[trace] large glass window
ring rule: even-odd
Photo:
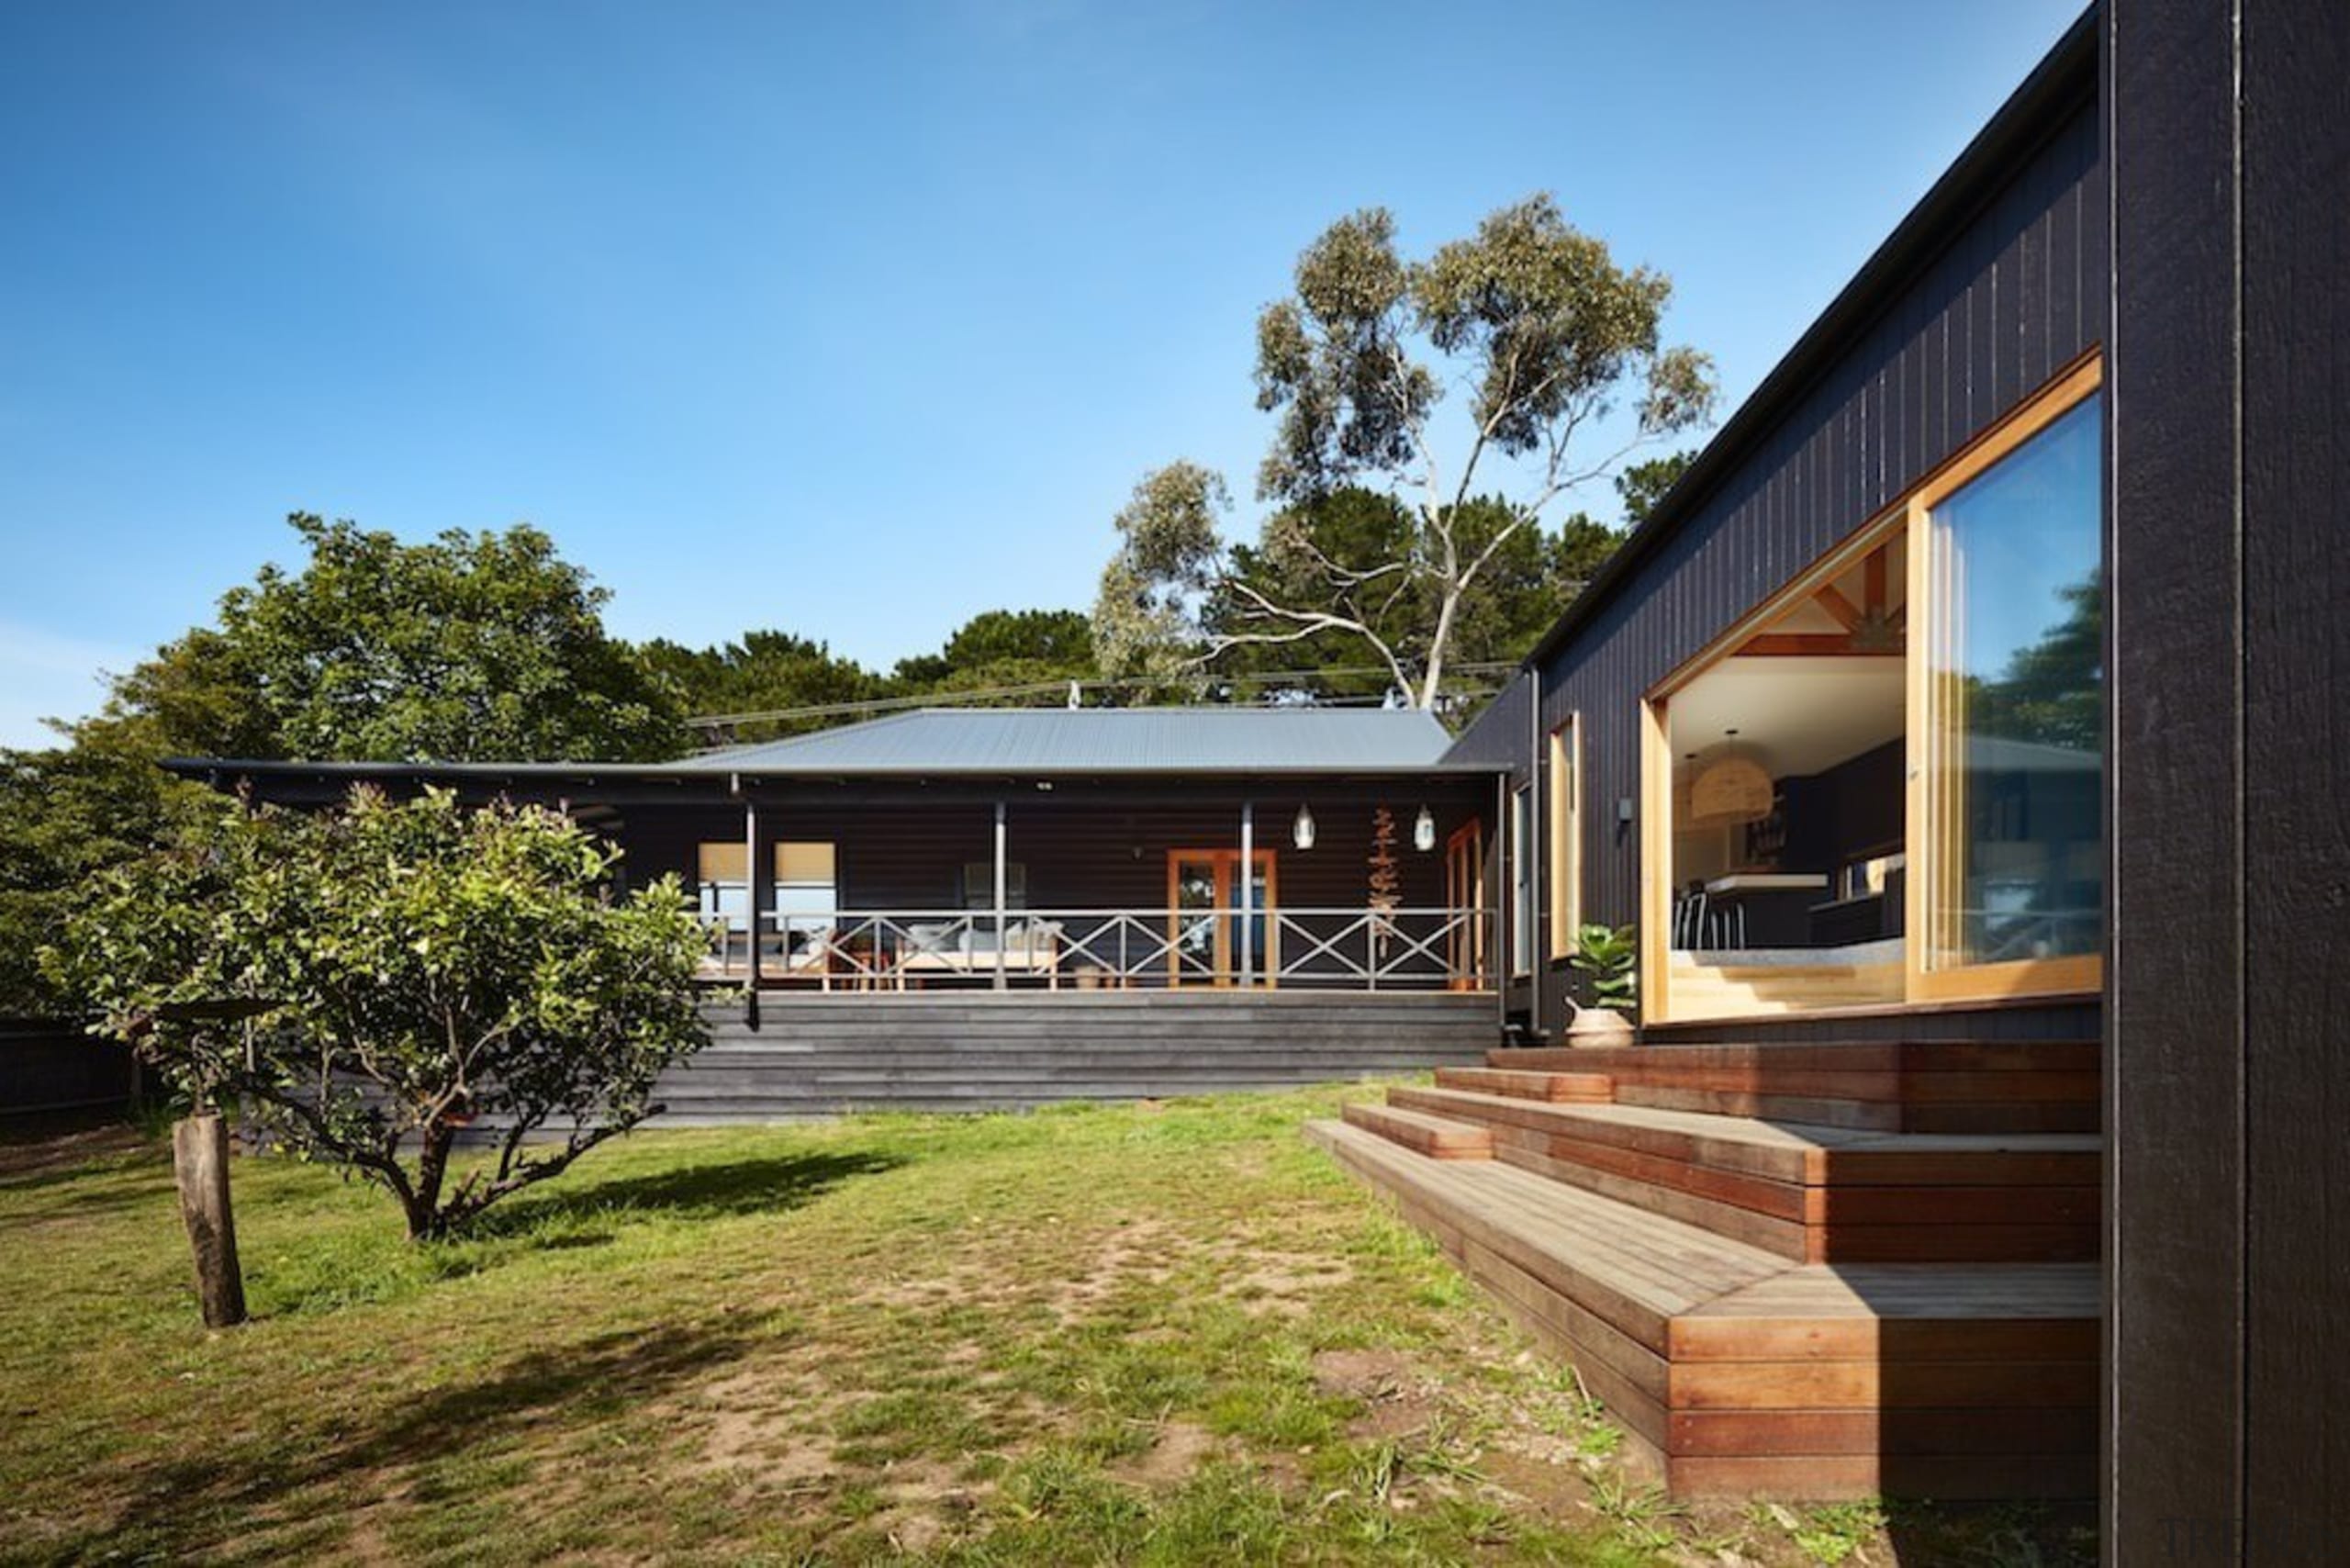
[[[1932,633],[1924,678],[1931,718],[1926,740],[1927,823],[1933,850],[1925,892],[1925,970],[2094,958],[2102,946],[2102,621],[2099,405],[2093,396],[2063,413],[1981,474],[1928,508]]]

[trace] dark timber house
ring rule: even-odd
[[[2333,1562],[2350,1550],[2350,1341],[2340,1051],[2350,855],[2339,801],[2350,637],[2340,514],[2350,357],[2350,10],[2333,5],[2111,0],[2082,18],[1753,395],[1449,755],[1505,768],[1502,998],[1522,1037],[1565,1023],[1570,933],[1582,919],[1639,924],[1643,1023],[1637,1049],[1506,1049],[1315,1131],[1543,1338],[1561,1346],[1682,1491],[2101,1495],[2108,1562]]]
[[[1312,1081],[1476,1059],[1497,1035],[1496,940],[1481,847],[1498,799],[1494,767],[1447,759],[1448,735],[1433,717],[1415,711],[1215,709],[924,711],[656,765],[492,764],[436,767],[195,761],[181,769],[290,804],[331,804],[357,782],[555,804],[621,846],[628,878],[679,877],[709,929],[717,1044],[662,1085],[673,1116],[692,1121],[826,1114],[855,1107],[973,1108]]]
[[[763,982],[721,1103],[788,1076],[775,1062],[843,1073],[911,1029],[923,1054],[841,1100],[974,1081],[988,1061],[1058,1088],[1115,1093],[1192,1062],[1323,1078],[1363,1065],[1438,1065],[1438,1082],[1314,1130],[1581,1372],[1683,1491],[2100,1495],[2110,1563],[2338,1561],[2349,1538],[2349,1142],[2341,1057],[2350,841],[2341,811],[2350,598],[2339,510],[2350,476],[2350,7],[2308,0],[2109,0],[2083,17],[1774,372],[1479,721],[1447,750],[1406,715],[984,716],[881,725],[670,767],[383,770],[560,802],[621,834],[639,869],[676,868],[704,886],[717,969]],[[1638,924],[1644,1020],[1637,1047],[1566,1047],[1571,931],[1582,920]],[[370,769],[203,763],[281,799],[330,799]],[[1394,882],[1367,880],[1381,812],[1394,824]],[[1156,722],[1160,741],[1110,744],[1114,726]]]

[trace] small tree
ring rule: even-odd
[[[1217,532],[1227,493],[1214,472],[1181,461],[1146,476],[1116,520],[1119,547],[1104,574],[1095,616],[1097,647],[1113,670],[1214,657],[1228,649],[1348,640],[1377,662],[1417,707],[1435,706],[1466,618],[1553,504],[1582,484],[1613,473],[1634,451],[1704,422],[1716,396],[1710,361],[1692,349],[1663,344],[1660,327],[1672,286],[1662,273],[1617,265],[1604,243],[1571,227],[1546,195],[1491,213],[1473,235],[1441,246],[1423,263],[1398,254],[1390,214],[1370,208],[1333,224],[1298,260],[1293,296],[1267,307],[1258,321],[1257,405],[1281,420],[1258,479],[1259,498],[1276,505],[1252,556],[1237,560]],[[1334,550],[1323,504],[1350,486],[1388,496],[1408,523],[1371,556]],[[1587,452],[1591,436],[1618,402],[1629,403],[1633,428],[1611,451]],[[1448,442],[1437,418],[1449,387],[1463,391],[1466,418]]]
[[[201,1111],[218,1106],[304,1158],[330,1162],[383,1188],[401,1204],[411,1238],[441,1237],[509,1194],[561,1172],[583,1153],[660,1110],[649,1098],[657,1074],[707,1040],[690,983],[704,939],[671,878],[616,902],[608,891],[618,852],[561,815],[535,807],[463,808],[445,791],[398,803],[363,789],[341,812],[224,812],[167,850],[109,872],[44,961],[53,980],[99,1015],[94,1032],[127,1041]],[[461,1129],[477,1119],[498,1130],[493,1152],[452,1185],[451,1161]]]

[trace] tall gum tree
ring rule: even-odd
[[[1548,195],[1493,212],[1471,237],[1442,245],[1424,262],[1400,256],[1390,213],[1370,208],[1337,221],[1300,256],[1292,295],[1266,308],[1257,323],[1257,403],[1280,420],[1256,491],[1273,510],[1253,550],[1235,551],[1219,533],[1230,498],[1221,475],[1182,460],[1147,475],[1115,521],[1120,543],[1103,575],[1093,622],[1102,665],[1118,673],[1202,664],[1238,648],[1355,639],[1416,707],[1436,706],[1462,622],[1488,577],[1571,491],[1616,471],[1638,452],[1708,420],[1717,393],[1710,358],[1661,339],[1671,281],[1651,268],[1618,266],[1605,243],[1570,226]],[[1315,522],[1334,495],[1349,487],[1387,495],[1409,518],[1393,551],[1374,560],[1327,549]],[[1394,626],[1400,606],[1410,606],[1408,634]],[[1448,401],[1462,417],[1438,430]],[[1631,414],[1628,430],[1609,420],[1620,409]]]

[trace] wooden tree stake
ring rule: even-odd
[[[241,1323],[247,1316],[230,1204],[228,1127],[218,1114],[198,1114],[176,1122],[173,1128],[174,1168],[182,1212],[194,1253],[197,1288],[206,1326],[223,1328]]]

